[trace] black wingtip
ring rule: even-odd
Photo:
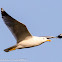
[[[2,16],[8,16],[8,14],[3,10],[5,9],[1,8],[1,12]]]
[[[61,34],[56,37],[61,39],[62,38],[62,34]]]
[[[5,11],[3,10],[5,9],[1,8],[1,12]]]

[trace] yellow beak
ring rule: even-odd
[[[46,40],[50,42],[51,40],[50,39]]]

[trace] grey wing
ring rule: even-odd
[[[48,38],[46,39],[56,38],[58,37],[50,36],[42,36],[44,37]]]
[[[58,38],[61,39],[62,38],[62,34],[59,34],[59,35],[55,37],[53,36],[42,36],[45,37],[48,39],[54,38]]]
[[[1,11],[2,17],[5,23],[12,33],[16,39],[18,44],[19,40],[20,41],[24,40],[27,36],[31,36],[31,35],[28,30],[26,26],[23,24],[19,22],[13,18],[9,15],[1,8]]]

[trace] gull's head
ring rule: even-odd
[[[46,38],[47,37],[42,37],[42,41],[44,42],[48,41],[51,42],[51,40]]]

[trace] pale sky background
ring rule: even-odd
[[[60,34],[61,32],[62,34],[62,0],[0,0],[0,8],[3,8],[6,12],[19,21],[25,24],[32,35],[37,36],[56,36]],[[0,16],[0,60],[4,59],[9,60],[7,59],[11,60],[10,62],[12,62],[12,60],[10,59],[17,59],[15,60],[24,59],[27,61],[20,61],[23,62],[62,62],[62,39],[50,39],[53,41],[49,42],[45,42],[45,43],[41,45],[36,47],[23,49],[19,49],[14,51],[8,52],[9,53],[2,51],[5,49],[16,44],[16,40],[15,39],[9,30],[4,23],[1,17],[1,13]]]

